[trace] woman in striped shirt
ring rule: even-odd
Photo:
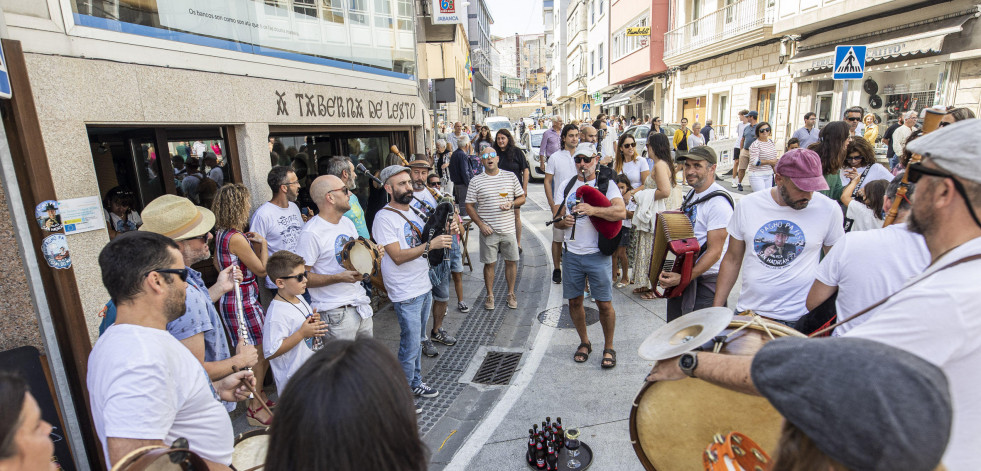
[[[769,123],[764,121],[758,124],[755,131],[756,140],[749,146],[750,160],[747,170],[751,187],[754,192],[768,189],[773,186],[773,179],[774,169],[779,159],[775,144],[771,138],[772,134],[772,128]]]

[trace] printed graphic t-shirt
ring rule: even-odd
[[[729,236],[746,243],[746,247],[742,262],[742,284],[736,307],[738,311],[751,310],[763,316],[786,321],[795,321],[807,312],[805,303],[807,294],[813,283],[823,245],[832,246],[844,235],[842,214],[836,202],[815,192],[807,207],[801,210],[778,205],[768,190],[744,196],[736,207],[728,227]]]
[[[284,340],[299,330],[313,312],[313,310],[302,297],[298,297],[299,304],[292,304],[277,297],[270,304],[266,312],[263,330],[263,345],[264,355],[267,359],[278,351]],[[290,350],[275,358],[269,360],[275,379],[277,391],[282,392],[295,372],[315,353],[312,349],[313,338],[305,338]]]
[[[386,290],[392,302],[402,302],[424,294],[432,290],[432,286],[429,277],[429,264],[427,259],[420,257],[404,263],[398,266],[389,255],[382,257],[381,268]],[[376,213],[372,229],[372,234],[375,241],[384,247],[397,242],[403,251],[423,244],[421,240],[412,229],[412,225],[421,233],[424,226],[422,220],[411,211],[399,211],[408,221],[394,212],[384,208]]]
[[[587,255],[599,252],[599,234],[588,217],[583,216],[576,219],[576,229],[575,240],[571,240],[572,228],[565,229],[565,242],[567,250],[578,255]],[[565,214],[569,214],[576,205],[576,190],[585,184],[576,177],[571,177],[577,180],[565,198]],[[616,184],[611,179],[607,189],[606,196],[611,202],[615,199],[622,199],[622,196]],[[568,179],[560,183],[558,196],[561,197],[570,179]],[[596,178],[585,183],[592,187],[596,187]]]
[[[724,196],[715,196],[697,205],[687,208],[685,212],[692,224],[694,233],[698,241],[700,247],[704,247],[707,242],[707,235],[709,231],[727,228],[733,213],[733,208]],[[709,194],[716,191],[727,191],[717,183],[713,183],[709,188],[702,192],[694,194],[691,199],[692,203]],[[728,247],[728,237],[726,237],[721,255],[718,261],[702,275],[710,275],[717,274],[723,257]]]
[[[332,275],[346,271],[342,264],[342,251],[347,242],[359,236],[351,219],[341,217],[337,224],[332,224],[321,217],[317,216],[310,219],[302,229],[295,252],[302,257],[307,265],[311,267],[313,274]],[[354,303],[357,299],[366,294],[364,289],[360,283],[337,283],[308,289],[312,300],[311,304],[319,310],[327,310]]]
[[[300,231],[303,226],[303,220],[297,205],[291,201],[286,208],[282,208],[270,202],[266,202],[254,212],[250,224],[250,230],[257,233],[266,239],[270,256],[279,250],[287,250],[295,253]],[[274,290],[277,286],[266,276],[266,287]]]

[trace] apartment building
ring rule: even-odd
[[[588,16],[587,23],[587,42],[589,51],[588,68],[587,94],[593,110],[592,115],[597,116],[603,103],[604,96],[616,88],[611,86],[609,78],[610,62],[610,0],[588,0],[587,5]]]
[[[271,197],[265,178],[273,165],[293,165],[304,188],[315,175],[318,159],[343,154],[375,171],[385,165],[391,144],[408,154],[422,152],[425,107],[419,98],[413,0],[326,2],[311,0],[215,0],[211,2],[99,0],[40,0],[0,2],[5,62],[14,98],[0,102],[11,155],[3,161],[4,197],[14,210],[0,217],[5,246],[4,271],[0,292],[7,301],[6,327],[0,335],[0,351],[24,346],[38,349],[49,372],[57,411],[53,420],[61,437],[55,459],[72,469],[102,469],[97,443],[87,407],[85,383],[87,356],[98,333],[99,312],[109,298],[103,287],[97,257],[110,238],[103,222],[103,197],[116,187],[133,192],[137,212],[161,194],[181,194],[175,175],[175,162],[201,153],[204,148],[217,155],[226,181],[248,186],[254,208]],[[33,217],[38,209],[50,206],[74,215],[72,225],[41,227]],[[358,197],[368,201],[368,179],[360,177]],[[214,278],[210,260],[194,267]]]
[[[570,0],[543,0],[543,16],[545,23],[545,32],[547,48],[547,77],[546,104],[550,113],[559,113],[558,100],[567,96],[568,84],[567,78],[568,74],[567,61],[567,14]]]
[[[472,91],[467,69],[467,58],[469,51],[469,44],[463,24],[444,25],[450,29],[450,33],[428,35],[425,42],[419,42],[417,51],[418,57],[419,79],[425,81],[428,89],[428,80],[453,78],[456,90],[456,100],[448,103],[437,103],[436,108],[436,124],[460,122],[471,123]],[[428,93],[423,94],[429,104]],[[420,20],[426,21],[427,17]]]
[[[568,120],[582,120],[588,118],[590,114],[586,97],[588,74],[588,62],[586,21],[587,17],[586,0],[571,0],[568,5],[568,11],[565,21],[565,26],[567,38],[566,47],[566,62],[568,70],[565,94],[560,96],[556,99],[556,105],[560,114]]]
[[[663,75],[667,68],[663,59],[664,52],[663,41],[664,34],[667,29],[669,9],[667,0],[612,0],[610,8],[610,62],[609,83],[617,86],[616,94],[604,101],[603,108],[607,113],[623,115],[627,117],[635,116],[639,119],[648,114],[654,115],[661,114],[655,111],[663,107],[662,90],[662,81],[654,78]],[[650,36],[627,36],[627,29],[636,27],[651,27]]]
[[[896,122],[904,111],[918,110],[935,105],[965,106],[977,113],[981,110],[981,30],[977,29],[979,6],[977,1],[951,1],[947,2],[884,0],[851,4],[830,0],[779,0],[773,30],[788,42],[789,69],[793,77],[791,116],[793,125],[797,125],[805,112],[817,112],[819,125],[842,118],[843,110],[850,106],[861,106],[877,120],[881,136],[889,125]],[[832,81],[835,49],[837,45],[863,45],[867,47],[865,75],[862,80]]]
[[[490,34],[490,25],[494,23],[487,6],[485,0],[472,0],[467,7],[469,22],[469,26],[467,30],[470,47],[470,57],[473,70],[473,107],[472,114],[474,123],[482,123],[484,118],[495,115],[495,111],[499,103],[499,84],[496,89],[494,85],[496,73],[493,66],[493,45]]]

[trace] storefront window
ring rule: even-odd
[[[208,2],[192,0],[158,0],[154,2],[135,2],[124,0],[73,0],[74,20],[78,25],[269,56],[412,79],[415,72],[415,40],[412,4],[407,0],[239,0],[219,0]]]

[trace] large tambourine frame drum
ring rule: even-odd
[[[121,459],[112,467],[112,471],[207,471],[208,467],[204,460],[188,449],[182,448],[173,448],[161,445],[142,447],[131,452]]]
[[[235,438],[232,464],[237,471],[252,471],[264,468],[269,444],[269,430],[268,427],[253,430],[240,434]]]
[[[646,383],[635,399],[630,413],[630,438],[636,454],[647,471],[669,471],[704,470],[702,455],[716,435],[736,431],[753,438],[765,451],[775,450],[782,425],[782,417],[765,398],[732,391],[695,378],[686,378],[682,380]],[[743,327],[745,328],[731,336],[721,349],[721,353],[740,355],[752,354],[773,337],[805,337],[800,333],[782,324],[756,317],[735,316],[721,336]]]

